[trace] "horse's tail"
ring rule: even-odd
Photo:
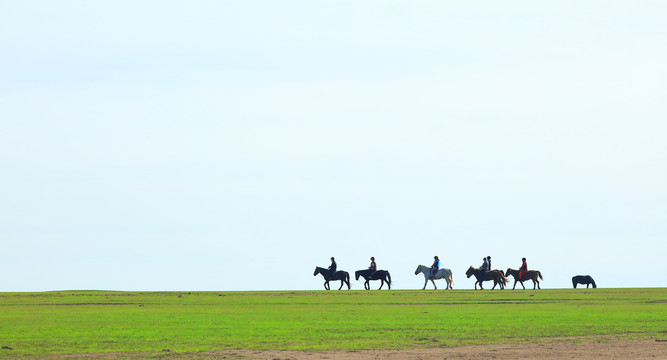
[[[540,271],[537,271],[537,273],[540,279],[543,280],[543,279],[542,275]]]
[[[450,271],[449,278],[449,279],[451,283],[451,287],[453,288],[455,284],[454,283],[453,276],[451,272]]]
[[[391,285],[391,277],[389,272],[388,271],[386,272],[387,280],[388,284]]]
[[[505,284],[509,282],[509,281],[504,275],[501,271],[499,272],[500,274],[501,279]]]

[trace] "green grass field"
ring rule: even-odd
[[[166,356],[163,350],[170,349],[169,355],[228,349],[340,350],[385,349],[403,349],[458,346],[472,344],[554,341],[583,341],[621,339],[667,339],[667,288],[648,289],[584,289],[530,290],[378,291],[240,292],[132,292],[72,291],[37,293],[0,293],[0,345],[13,349],[0,349],[0,357],[57,357],[63,354],[131,353],[141,357]]]

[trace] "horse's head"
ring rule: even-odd
[[[465,274],[466,274],[467,278],[470,278],[474,273],[474,269],[471,265],[468,270],[467,270]]]
[[[510,268],[508,268],[505,273],[504,276],[508,277],[509,275],[510,277],[511,271],[512,269]]]
[[[362,270],[359,270],[355,271],[355,280],[357,280],[358,282],[360,275],[360,274]]]
[[[417,269],[415,271],[415,275],[418,275],[421,271],[422,273],[422,269],[423,265],[418,265]]]
[[[316,276],[321,272],[322,268],[320,267],[316,267],[313,275]]]

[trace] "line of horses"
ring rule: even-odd
[[[492,291],[497,285],[502,290],[509,283],[508,276],[514,277],[513,291],[516,287],[516,283],[520,283],[525,290],[524,281],[532,280],[535,289],[541,289],[539,280],[543,280],[543,276],[539,270],[529,270],[520,277],[520,271],[515,269],[509,268],[504,272],[500,270],[494,270],[486,271],[470,266],[466,273],[467,279],[475,275],[475,290],[479,286],[480,290],[483,290],[483,282],[488,281],[493,281]],[[415,275],[422,273],[425,279],[423,290],[426,289],[429,279],[437,290],[435,280],[444,279],[446,282],[446,289],[453,289],[454,282],[451,269],[441,268],[432,277],[430,271],[430,267],[419,264],[415,271]],[[378,270],[373,272],[369,269],[355,271],[355,279],[358,281],[360,277],[364,277],[364,289],[370,290],[370,281],[380,280],[381,284],[378,290],[381,290],[385,283],[390,291],[391,287],[391,276],[389,272],[385,270]],[[328,269],[321,267],[316,267],[313,276],[321,275],[324,279],[324,289],[330,290],[329,281],[341,281],[339,289],[340,291],[345,284],[349,290],[351,288],[349,272],[340,270],[332,274]],[[595,288],[596,286],[594,282],[590,276],[576,276],[572,279],[575,289],[577,283],[592,283]]]
[[[389,290],[391,289],[391,277],[389,272],[385,270],[378,270],[373,273],[369,268],[364,270],[359,270],[355,272],[355,277],[357,282],[361,276],[365,279],[364,286],[365,290],[370,290],[370,286],[369,282],[373,280],[381,280],[380,290],[386,282]],[[325,290],[330,290],[329,281],[341,281],[341,284],[338,290],[340,290],[346,284],[349,291],[350,287],[350,277],[348,271],[336,271],[332,275],[328,269],[321,267],[316,267],[313,276],[322,275],[325,281],[324,286]]]

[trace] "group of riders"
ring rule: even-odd
[[[337,270],[337,265],[334,257],[331,257],[331,264],[328,268],[330,276],[331,275],[333,275]],[[377,267],[374,256],[370,258],[371,262],[371,263],[368,269],[370,270],[370,275],[372,275],[377,271]]]
[[[480,267],[482,278],[487,272],[492,270],[491,261],[491,256],[483,257],[483,263]],[[441,264],[438,256],[434,256],[434,262],[431,267],[430,274],[431,278],[433,278],[439,269]],[[527,271],[527,264],[525,256],[522,260],[522,264],[519,270],[519,280],[521,281],[523,277]]]
[[[431,267],[430,272],[430,277],[433,279],[441,266],[441,263],[438,256],[434,256],[434,261]],[[491,256],[486,256],[488,257],[483,258],[483,263],[480,267],[483,276],[487,272],[492,270],[491,263]],[[525,256],[522,260],[522,264],[519,270],[519,280],[521,281],[523,277],[527,271],[527,264]],[[377,271],[377,265],[374,257],[370,257],[371,262],[369,268],[371,276]],[[335,261],[334,257],[331,257],[331,264],[328,269],[331,275],[335,273],[337,269],[337,265]]]

